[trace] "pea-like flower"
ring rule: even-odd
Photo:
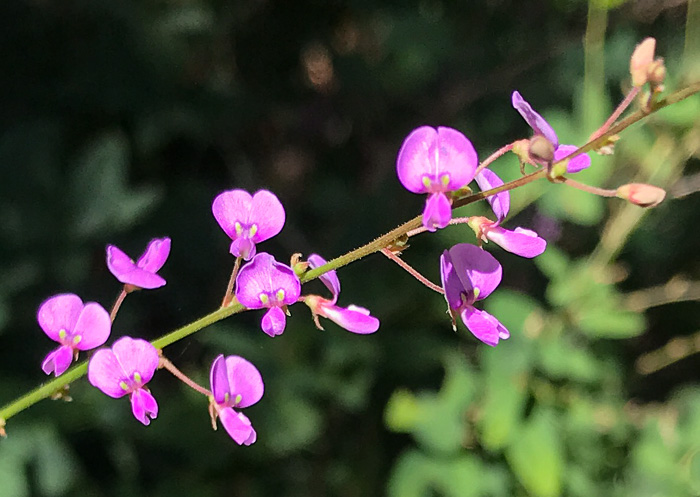
[[[120,398],[128,394],[132,408],[132,412],[136,419],[145,425],[149,425],[151,419],[156,419],[158,412],[158,405],[155,399],[145,386],[152,378],[159,363],[158,353],[154,346],[142,339],[136,339],[126,336],[116,341],[110,349],[97,350],[88,363],[88,379],[91,384],[112,398]]]
[[[376,332],[379,327],[379,320],[371,315],[369,310],[359,306],[351,305],[346,308],[335,305],[340,291],[340,283],[335,270],[331,270],[318,277],[331,292],[333,296],[331,300],[326,299],[316,295],[308,295],[303,299],[312,311],[316,325],[319,329],[323,329],[318,320],[319,316],[327,318],[351,332],[361,334],[368,334]],[[317,254],[311,254],[307,260],[311,268],[316,268],[326,264],[326,260]]]
[[[42,370],[47,374],[54,372],[55,376],[61,375],[78,355],[78,352],[93,349],[103,344],[109,336],[111,331],[111,321],[108,312],[99,304],[92,302],[85,303],[75,294],[60,294],[47,299],[40,307],[37,314],[37,320],[40,326],[47,336],[60,344],[59,348],[49,353],[42,363]]]
[[[493,221],[481,216],[474,216],[469,219],[468,224],[474,231],[477,237],[483,241],[492,241],[506,250],[522,257],[533,258],[543,253],[546,248],[546,242],[534,231],[519,227],[514,230],[509,230],[500,226],[508,213],[510,203],[509,192],[505,191],[487,198],[497,219]],[[484,169],[476,175],[476,181],[482,191],[489,190],[503,185],[503,181],[492,171],[488,169]]]
[[[423,126],[412,131],[404,141],[397,158],[397,170],[398,178],[405,188],[414,193],[427,193],[428,196],[423,214],[423,226],[430,231],[447,226],[451,218],[452,199],[449,194],[462,188],[472,181],[478,164],[477,153],[470,141],[459,131],[446,127],[433,128],[428,126]]]
[[[224,357],[222,353],[214,361],[211,369],[210,380],[212,395],[209,408],[213,428],[216,429],[216,418],[220,418],[223,426],[234,441],[240,445],[248,446],[256,441],[257,435],[248,417],[234,409],[238,409],[248,407],[258,402],[263,397],[264,387],[261,375],[255,366],[244,358],[237,356]]]
[[[107,255],[106,260],[109,271],[121,282],[131,287],[130,290],[139,289],[154,289],[166,285],[166,280],[156,273],[163,267],[170,253],[171,241],[168,237],[150,240],[145,251],[136,262],[116,246],[108,245],[106,251]]]
[[[214,199],[212,206],[213,216],[224,231],[232,240],[230,247],[230,253],[247,261],[253,258],[256,253],[256,244],[273,237],[281,231],[285,222],[285,211],[279,199],[272,193],[266,190],[260,190],[252,196],[246,191],[238,189],[223,192]]]
[[[236,279],[236,285],[235,296],[240,303],[250,309],[268,309],[261,321],[262,330],[271,337],[283,334],[286,324],[286,318],[287,306],[294,303],[300,298],[301,286],[299,279],[292,268],[276,261],[270,254],[260,253],[241,269]]]
[[[448,309],[455,329],[455,313],[459,314],[464,324],[476,338],[491,346],[497,345],[500,339],[507,339],[510,335],[507,329],[493,316],[485,311],[477,309],[474,305],[477,300],[482,300],[489,296],[500,283],[502,276],[502,267],[491,254],[473,245],[462,243],[444,251],[440,259],[442,284],[448,305]]]
[[[521,115],[527,123],[534,130],[536,136],[543,136],[553,147],[553,161],[558,161],[565,158],[578,149],[578,147],[571,145],[560,145],[558,137],[556,133],[549,123],[539,114],[533,110],[529,103],[525,101],[518,91],[514,91],[512,95],[512,105]],[[591,160],[587,153],[576,156],[566,164],[566,172],[571,173],[575,173],[587,168],[591,165]]]

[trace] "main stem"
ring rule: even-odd
[[[336,258],[322,266],[304,273],[300,278],[301,284],[315,279],[329,271],[340,268],[389,246],[396,240],[422,225],[422,216],[419,215],[361,247]],[[43,399],[47,398],[60,389],[85,375],[87,371],[87,361],[83,361],[67,371],[61,376],[47,382],[6,405],[0,411],[0,429],[6,420]],[[576,156],[601,146],[610,136],[618,133],[650,114],[675,103],[679,102],[700,91],[700,80],[658,101],[651,110],[634,112],[597,138],[590,141],[565,158],[569,161]],[[154,347],[161,349],[229,316],[242,312],[245,308],[235,300],[232,304],[218,309],[189,324],[184,326],[153,341]],[[473,203],[501,192],[514,189],[546,176],[546,171],[542,169],[496,188],[470,195],[454,201],[453,209]]]

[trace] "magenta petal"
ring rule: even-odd
[[[494,213],[499,223],[505,219],[509,211],[510,201],[510,193],[505,191],[486,198],[491,206]],[[489,169],[484,169],[476,175],[475,179],[481,191],[486,191],[503,185],[504,183],[494,172]]]
[[[500,283],[502,276],[502,267],[494,257],[489,253],[471,244],[462,243],[454,246],[449,250],[450,258],[455,272],[461,281],[465,290],[478,289],[479,293],[476,300],[480,300],[485,298],[492,293]]]
[[[111,319],[107,311],[101,305],[92,302],[86,304],[79,316],[72,333],[75,336],[81,336],[80,340],[74,347],[80,350],[89,350],[97,347],[105,343],[111,332]]]
[[[586,153],[578,155],[569,161],[567,165],[567,173],[575,173],[587,168],[591,165],[591,157]],[[558,161],[566,157],[576,151],[578,147],[571,145],[561,145],[554,151],[554,160]]]
[[[161,269],[165,263],[169,255],[171,247],[171,239],[165,236],[164,238],[151,240],[148,245],[145,252],[139,259],[136,264],[140,268],[152,273],[154,273]]]
[[[261,327],[263,331],[271,337],[281,335],[284,331],[286,324],[286,314],[278,307],[272,307],[264,315],[261,322]]]
[[[225,360],[231,396],[234,397],[240,396],[241,400],[235,403],[234,407],[244,408],[256,403],[262,398],[264,390],[264,386],[261,374],[255,366],[245,359],[239,356],[228,356]]]
[[[269,253],[259,253],[247,264],[241,269],[237,277],[235,294],[239,302],[246,307],[252,309],[259,309],[267,306],[261,300],[261,294],[277,294],[281,289],[284,294],[282,302],[274,302],[269,305],[290,305],[297,301],[301,292],[301,285],[297,276],[290,267],[276,261]]]
[[[213,215],[220,226],[231,239],[237,239],[237,235],[235,226],[236,222],[247,225],[252,203],[252,197],[248,192],[239,189],[222,192],[214,200],[212,206]]]
[[[141,377],[141,385],[145,384],[149,382],[158,366],[159,360],[158,353],[154,346],[145,340],[140,339],[136,339],[126,336],[116,341],[112,347],[113,351],[120,363],[123,371],[128,378],[132,379],[137,372]]]
[[[158,405],[151,393],[144,389],[138,388],[130,395],[130,399],[132,408],[132,412],[136,419],[146,426],[150,424],[151,419],[155,419],[158,414]]]
[[[508,330],[494,317],[488,313],[477,309],[471,306],[466,306],[461,313],[461,317],[465,325],[475,337],[490,346],[496,346],[500,339],[506,339],[510,336]]]
[[[462,133],[454,129],[447,127],[438,127],[438,151],[439,171],[449,173],[450,180],[447,186],[447,191],[456,191],[471,182],[478,164],[478,158],[477,153],[472,144]]]
[[[451,309],[458,309],[462,303],[462,293],[465,289],[464,285],[454,270],[449,251],[445,250],[440,258],[440,270],[443,290],[445,290],[445,295],[448,305]],[[465,290],[471,290],[471,286],[470,288]]]
[[[451,219],[452,211],[450,202],[444,193],[435,193],[428,196],[423,214],[423,226],[429,231],[434,232],[438,228],[442,228],[446,227]]]
[[[535,257],[543,253],[546,248],[546,241],[540,237],[536,232],[526,229],[518,227],[513,231],[505,229],[501,227],[496,227],[488,230],[486,233],[487,238],[500,246],[506,250],[522,257],[531,258]]]
[[[351,305],[346,308],[343,308],[333,305],[324,306],[324,315],[338,325],[351,332],[359,334],[368,334],[376,332],[378,330],[380,323],[378,319],[370,315],[370,311],[362,307]]]
[[[107,266],[111,273],[122,283],[133,285],[145,289],[152,289],[164,286],[167,282],[160,276],[147,270],[140,268],[122,251],[115,246],[109,245],[107,248]]]
[[[553,144],[555,148],[559,145],[558,138],[555,132],[549,123],[539,114],[533,110],[529,103],[524,100],[518,91],[514,91],[512,95],[512,106],[518,111],[535,133],[543,136]]]
[[[37,321],[44,332],[54,341],[61,342],[59,334],[62,329],[69,334],[73,329],[83,309],[83,302],[77,295],[71,294],[61,294],[50,298],[41,304],[37,313]]]
[[[333,296],[332,302],[335,303],[341,290],[340,283],[335,270],[332,270],[325,273],[319,277],[321,281],[331,292]],[[307,259],[310,268],[314,269],[324,265],[328,262],[318,254],[310,254]]]
[[[47,355],[42,363],[42,369],[48,376],[53,370],[55,376],[59,376],[65,372],[73,361],[73,349],[68,346],[61,346]]]
[[[222,404],[226,401],[226,394],[231,392],[228,380],[226,362],[223,354],[219,354],[213,362],[210,374],[210,383],[213,396],[217,403]]]
[[[253,242],[259,243],[276,235],[281,231],[285,223],[285,211],[279,199],[272,193],[266,190],[260,190],[253,195],[249,221],[256,224],[257,230],[253,236]]]
[[[230,253],[236,257],[240,257],[247,261],[254,257],[256,254],[256,248],[255,244],[252,240],[243,237],[239,237],[232,241],[230,248]]]
[[[234,441],[240,445],[250,445],[255,441],[256,437],[255,431],[252,427],[250,420],[244,415],[235,411],[231,408],[224,408],[219,411],[219,417],[224,428]]]
[[[422,126],[412,131],[404,141],[397,157],[397,174],[400,181],[405,188],[414,193],[426,193],[429,191],[423,183],[423,177],[427,172],[434,175],[437,170],[436,158],[437,156],[435,148],[437,144],[438,134],[436,129],[428,126]]]
[[[136,266],[134,261],[125,253],[117,247],[113,245],[108,245],[106,249],[106,262],[109,270],[119,281],[123,282],[121,279],[122,275],[133,271]]]
[[[112,349],[103,349],[97,351],[90,359],[88,365],[88,380],[94,386],[110,397],[117,398],[124,396],[128,393],[128,389],[122,388],[121,384],[129,381]]]

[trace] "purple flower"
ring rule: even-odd
[[[447,226],[451,218],[451,198],[445,194],[461,189],[473,180],[478,163],[477,153],[469,140],[457,130],[446,127],[433,128],[428,126],[423,126],[412,131],[404,141],[397,158],[397,173],[400,181],[406,189],[414,193],[427,193],[428,196],[423,214],[423,226],[430,231]]]
[[[216,417],[218,416],[227,432],[236,443],[248,446],[255,442],[257,435],[250,421],[245,415],[234,410],[234,408],[244,408],[259,402],[265,390],[261,375],[255,366],[244,358],[237,356],[229,356],[225,358],[222,353],[215,359],[211,369],[210,378],[212,397],[210,405],[210,414],[212,418],[212,425],[216,430]]]
[[[155,399],[145,386],[151,379],[159,363],[158,351],[147,341],[126,336],[116,341],[110,349],[103,349],[96,352],[89,361],[88,368],[88,376],[89,382],[110,397],[119,398],[128,394],[130,399],[133,413],[137,420],[145,425],[149,425],[151,419],[156,419],[158,412],[158,406]]]
[[[270,254],[260,253],[241,269],[236,279],[236,297],[241,304],[250,309],[269,308],[263,318],[261,324],[263,331],[272,337],[282,334],[286,325],[285,311],[287,306],[296,302],[299,298],[301,291],[301,284],[296,274],[290,267],[276,261]]]
[[[252,196],[244,190],[236,189],[221,193],[213,200],[212,211],[215,218],[223,230],[232,240],[230,251],[235,257],[241,257],[247,261],[254,257],[256,253],[256,244],[266,240],[278,234],[283,228],[285,221],[285,212],[283,206],[274,194],[265,190],[260,190]]]
[[[512,95],[512,105],[521,115],[536,134],[545,137],[554,147],[554,161],[558,161],[566,157],[579,148],[572,145],[560,145],[558,138],[554,130],[544,118],[532,109],[528,102],[524,100],[518,91],[514,91]],[[586,152],[577,156],[570,160],[567,166],[567,173],[573,173],[578,172],[590,166],[591,162],[590,158]]]
[[[510,201],[509,192],[505,191],[487,198],[497,219],[495,222],[484,217],[476,216],[470,218],[468,224],[475,231],[477,238],[486,241],[492,241],[506,250],[522,257],[533,258],[543,253],[546,248],[546,241],[540,237],[534,231],[518,227],[514,230],[509,230],[499,226],[508,214]],[[482,191],[489,190],[503,185],[503,181],[493,172],[488,169],[484,169],[476,175],[476,181]]]
[[[317,327],[323,329],[318,321],[318,315],[327,318],[349,331],[360,334],[367,334],[377,332],[380,323],[378,319],[370,315],[370,311],[364,308],[353,305],[343,308],[335,305],[340,291],[340,283],[335,270],[331,270],[318,277],[331,292],[333,296],[331,300],[325,299],[316,295],[309,295],[304,298],[305,303],[309,306],[312,311]],[[325,265],[326,261],[319,254],[311,254],[308,258],[309,267],[316,268]]]
[[[497,345],[500,339],[506,339],[510,336],[508,330],[494,317],[488,313],[474,307],[475,301],[484,299],[493,292],[500,283],[502,275],[502,268],[496,259],[489,253],[471,244],[457,244],[450,249],[444,251],[441,257],[441,273],[442,283],[454,327],[455,318],[453,313],[458,313],[465,325],[475,337],[488,345],[493,346]]]
[[[135,262],[126,254],[114,245],[108,245],[106,250],[107,256],[106,260],[109,271],[121,282],[136,288],[153,289],[166,285],[166,280],[155,273],[163,267],[170,253],[171,241],[169,237],[151,240],[142,256]]]
[[[80,350],[90,350],[103,344],[109,336],[111,331],[111,321],[108,312],[99,304],[92,302],[84,304],[78,296],[73,294],[61,294],[50,298],[41,305],[37,314],[37,319],[40,326],[49,338],[61,344],[59,348],[48,354],[42,363],[42,370],[47,374],[54,372],[55,376],[61,375],[69,366]]]

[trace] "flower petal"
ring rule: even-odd
[[[229,356],[225,359],[228,381],[230,388],[230,392],[232,397],[242,396],[240,402],[237,402],[234,407],[244,408],[256,403],[262,398],[264,390],[264,386],[261,374],[255,366],[244,358],[239,356]]]
[[[257,229],[252,239],[255,243],[259,243],[276,235],[281,231],[285,223],[285,210],[276,195],[269,191],[265,190],[260,190],[253,195],[251,209],[249,219],[249,223],[256,223]]]
[[[267,334],[272,337],[283,334],[286,324],[286,314],[278,307],[272,307],[264,315],[261,322],[261,329]]]
[[[128,389],[122,388],[121,384],[126,384],[129,380],[114,352],[110,349],[97,350],[90,359],[88,365],[88,379],[91,384],[107,395],[114,398],[119,398],[129,393]]]
[[[445,291],[445,295],[448,305],[451,309],[459,309],[462,304],[462,293],[465,289],[463,282],[458,276],[454,269],[449,251],[445,250],[440,258],[440,267],[442,286]],[[471,287],[467,289],[467,293],[473,289]]]
[[[359,334],[368,334],[376,332],[378,330],[380,323],[378,319],[370,315],[370,311],[362,307],[351,305],[346,308],[339,307],[334,305],[323,306],[323,314],[338,325],[351,332]]]
[[[543,136],[553,144],[555,148],[559,145],[558,138],[555,132],[551,126],[541,115],[534,111],[527,101],[524,100],[518,91],[514,91],[512,95],[512,106],[518,111],[535,133]]]
[[[439,169],[440,173],[449,172],[450,180],[447,186],[447,191],[455,191],[463,187],[472,181],[476,169],[478,165],[478,157],[475,149],[469,139],[459,131],[448,127],[438,127],[438,138],[439,144],[438,153]]]
[[[219,411],[219,417],[224,428],[234,441],[240,445],[250,445],[256,441],[256,434],[249,419],[244,415],[235,411],[231,408],[224,408]]]
[[[570,160],[567,165],[567,173],[575,173],[587,168],[591,165],[591,157],[586,153],[582,153]],[[571,145],[561,145],[554,151],[554,161],[558,161],[568,156],[578,149],[578,147]]]
[[[252,197],[247,191],[238,189],[221,192],[214,200],[212,206],[213,215],[220,226],[231,239],[235,239],[238,237],[235,226],[236,222],[243,224],[248,224],[248,219],[252,203]]]
[[[432,232],[436,231],[436,228],[442,228],[446,227],[451,219],[452,211],[451,203],[444,193],[439,192],[428,195],[425,208],[423,214],[423,225],[427,230]]]
[[[217,403],[222,404],[226,401],[226,394],[231,392],[228,379],[227,372],[226,362],[223,354],[221,354],[214,359],[210,373],[210,384],[212,393],[214,398]]]
[[[260,299],[261,294],[276,293],[280,290],[284,292],[283,305],[289,305],[295,303],[299,298],[301,291],[301,285],[297,276],[290,267],[275,261],[274,257],[266,253],[259,253],[247,264],[240,271],[236,280],[236,297],[241,304],[250,309],[259,309],[267,306]]]
[[[244,260],[248,261],[256,255],[256,247],[254,242],[248,238],[243,237],[239,237],[232,241],[230,248],[230,253],[236,257],[242,257]]]
[[[129,379],[132,379],[136,372],[141,376],[141,384],[143,385],[149,382],[158,366],[159,360],[158,353],[154,346],[147,341],[142,339],[134,339],[125,335],[113,344],[112,349],[124,372]]]
[[[171,240],[167,237],[151,240],[148,245],[143,255],[139,259],[135,265],[140,268],[152,273],[155,273],[163,267],[169,255],[171,247]]]
[[[53,370],[55,376],[59,376],[65,372],[73,361],[73,349],[69,346],[64,345],[49,353],[45,358],[41,366],[45,374],[49,375]]]
[[[496,216],[499,224],[505,219],[509,211],[510,201],[510,194],[508,190],[488,197],[487,200],[491,206],[493,211]],[[494,172],[489,169],[483,169],[475,177],[477,183],[481,191],[486,191],[503,185],[504,183]]]
[[[62,342],[59,333],[63,330],[67,333],[71,333],[83,309],[83,302],[77,295],[71,294],[60,294],[50,298],[41,304],[37,313],[37,320],[40,326],[47,336],[56,342]]]
[[[465,325],[475,337],[490,346],[496,346],[500,339],[506,339],[510,336],[508,330],[494,317],[485,311],[479,310],[471,306],[466,306],[461,313],[461,317]]]
[[[437,156],[436,150],[438,134],[436,129],[428,126],[423,126],[413,130],[404,141],[398,154],[397,161],[397,173],[399,180],[406,189],[414,193],[427,193],[428,190],[423,182],[423,178],[426,173],[434,175],[437,171],[437,166],[436,162]]]
[[[112,322],[109,314],[102,306],[93,302],[86,304],[81,312],[73,330],[73,336],[81,336],[80,340],[74,347],[80,350],[89,350],[104,344],[110,335]]]
[[[142,388],[138,388],[130,395],[130,399],[132,408],[132,412],[136,419],[146,426],[150,424],[151,419],[155,419],[158,414],[158,405],[155,399],[150,392]]]
[[[485,298],[492,293],[500,283],[502,276],[502,267],[494,257],[489,253],[471,244],[462,243],[456,245],[449,249],[451,261],[457,275],[460,279],[464,287],[468,292],[473,289],[478,289],[477,301]]]
[[[486,237],[506,250],[522,257],[531,258],[535,257],[543,253],[546,248],[546,241],[535,232],[530,230],[518,227],[513,231],[505,229],[499,226],[486,230]]]
[[[133,285],[140,288],[149,289],[159,288],[165,285],[166,281],[160,276],[144,269],[138,267],[123,251],[112,245],[108,245],[107,250],[107,265],[110,272],[122,283]]]
[[[339,279],[335,270],[332,270],[325,273],[319,277],[321,281],[331,292],[333,296],[333,303],[336,302],[341,289]],[[317,254],[310,254],[307,259],[309,266],[313,269],[320,267],[326,264],[327,262],[324,258]]]

